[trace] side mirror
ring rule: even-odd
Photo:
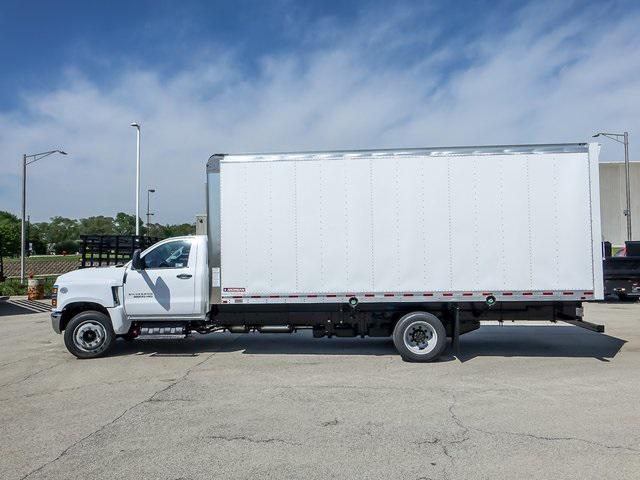
[[[145,268],[145,264],[144,259],[140,258],[141,251],[140,249],[136,249],[133,253],[131,265],[133,270],[144,270]]]

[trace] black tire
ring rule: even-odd
[[[84,311],[74,316],[65,328],[64,335],[64,339],[65,345],[69,352],[80,359],[96,358],[105,355],[114,343],[116,337],[111,324],[110,318],[103,313],[96,311]]]
[[[436,360],[442,353],[446,346],[447,340],[445,328],[440,320],[432,314],[424,312],[412,312],[403,316],[396,324],[393,333],[393,338],[394,344],[400,355],[405,361],[418,362],[428,362]]]

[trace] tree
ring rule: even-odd
[[[152,223],[147,226],[145,226],[144,233],[146,235],[153,237],[163,237],[163,226],[160,224],[156,223]]]
[[[114,222],[114,233],[120,235],[135,235],[136,228],[135,227],[135,216],[127,214],[123,212],[117,212]]]
[[[165,238],[195,234],[195,224],[183,223],[184,224],[170,225],[165,225],[161,227],[161,234],[160,236]]]
[[[109,235],[114,233],[114,218],[103,216],[93,216],[81,219],[79,228],[80,234],[97,235]]]
[[[56,244],[67,240],[78,241],[80,232],[78,220],[57,216],[51,218],[48,229],[47,238],[47,243]]]
[[[145,234],[154,237],[166,238],[179,236],[192,235],[195,233],[195,224],[186,223],[173,225],[168,224],[164,225],[157,223],[152,223],[142,231]]]
[[[88,217],[79,220],[58,216],[52,217],[49,222],[30,223],[27,230],[28,240],[33,246],[35,253],[40,254],[50,253],[52,251],[72,253],[78,250],[80,234],[113,235],[135,235],[135,223],[134,216],[120,211],[114,218],[100,215]],[[9,212],[0,211],[0,236],[2,240],[3,255],[8,256],[17,256],[20,252],[20,219]],[[173,225],[155,223],[145,227],[141,222],[140,234],[163,238],[195,234],[195,224],[186,223]]]
[[[32,245],[34,253],[39,255],[46,254],[48,249],[47,237],[48,235],[48,224],[45,222],[39,222],[37,223],[30,223],[28,230],[28,240]]]
[[[10,256],[16,256],[20,254],[21,224],[20,220],[14,215],[5,211],[0,211],[0,237],[2,237],[2,243],[3,255]]]
[[[78,241],[72,240],[65,240],[55,244],[54,249],[55,254],[74,254],[78,252],[80,244]]]

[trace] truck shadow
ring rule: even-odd
[[[118,341],[109,355],[154,354],[162,356],[179,356],[212,353],[242,352],[247,355],[322,355],[371,356],[398,355],[390,338],[348,338],[314,339],[307,330],[292,334],[238,334],[220,333],[202,336],[197,334],[186,341],[154,340],[128,342]],[[594,358],[604,361],[614,358],[626,342],[618,338],[581,329],[577,327],[560,325],[540,326],[520,325],[499,326],[488,325],[462,336],[460,342],[460,353],[454,353],[449,346],[439,361],[456,361],[465,362],[478,357],[542,357],[565,358]]]
[[[564,325],[523,325],[488,325],[461,337],[460,342],[460,352],[455,356],[462,362],[485,356],[516,357],[591,358],[607,361],[615,357],[626,341],[603,333],[598,333],[572,326]]]

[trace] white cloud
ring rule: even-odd
[[[235,51],[214,46],[193,54],[190,67],[166,77],[159,71],[137,69],[131,65],[104,84],[90,80],[80,69],[68,69],[65,87],[28,93],[19,111],[0,113],[0,209],[19,211],[19,162],[22,151],[33,152],[60,146],[69,151],[70,157],[51,157],[29,168],[29,211],[36,220],[56,215],[76,217],[133,210],[135,136],[130,121],[142,122],[143,193],[148,186],[157,188],[152,207],[162,222],[190,221],[204,209],[204,165],[209,155],[218,152],[446,145],[586,141],[597,130],[640,132],[640,36],[636,35],[640,17],[636,12],[620,20],[580,9],[555,10],[550,3],[522,9],[511,24],[493,21],[477,36],[436,41],[441,31],[406,23],[414,12],[400,8],[384,16],[369,13],[347,29],[321,21],[307,30],[300,47],[285,53],[261,58],[256,75],[246,76],[244,63]],[[617,144],[604,143],[603,159],[620,159],[623,151]],[[632,135],[632,154],[640,152]],[[410,60],[401,60],[403,51],[411,52]]]

